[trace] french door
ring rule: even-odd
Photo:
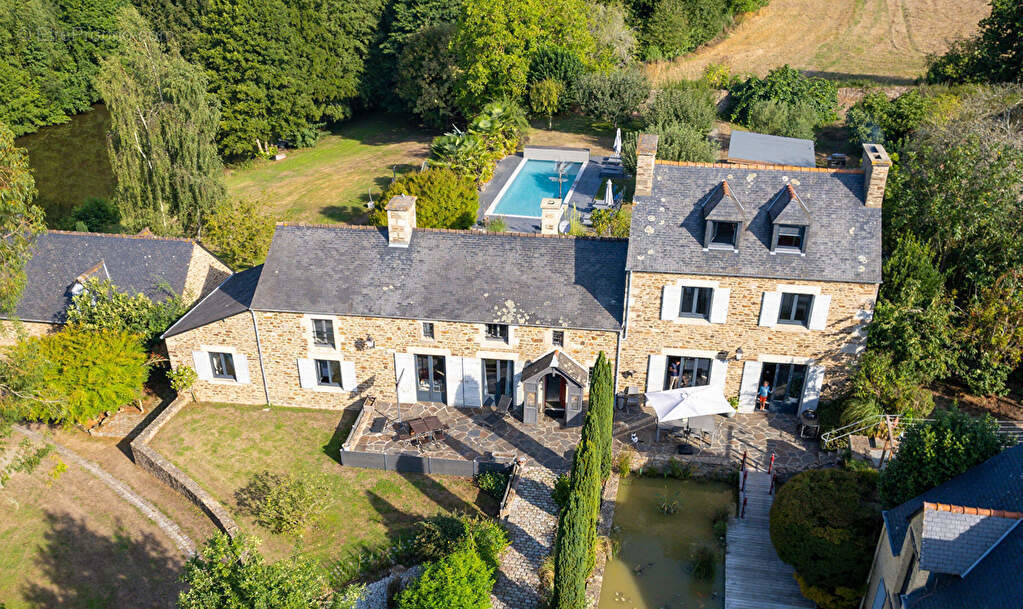
[[[415,355],[417,386],[417,401],[424,402],[446,402],[446,368],[444,356],[424,355]]]
[[[765,363],[763,367],[762,380],[766,379],[772,388],[770,400],[772,406],[785,411],[797,411],[801,401],[806,378],[807,366],[798,364]]]
[[[482,361],[484,380],[484,401],[491,398],[496,405],[502,396],[513,394],[513,360],[483,359]]]

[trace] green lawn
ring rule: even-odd
[[[298,552],[321,561],[325,566],[359,551],[361,547],[376,547],[422,518],[442,513],[494,511],[494,501],[478,492],[471,480],[457,477],[413,475],[343,467],[334,459],[353,421],[353,415],[332,411],[203,404],[186,408],[161,430],[154,442],[155,447],[228,507],[243,529],[262,538],[264,551],[274,559]],[[247,484],[251,476],[263,470],[322,478],[329,490],[329,507],[299,535],[275,535],[239,510],[234,493]]]
[[[286,151],[287,158],[281,161],[257,160],[243,167],[228,170],[226,178],[229,194],[234,197],[255,199],[264,202],[277,219],[283,221],[330,222],[363,222],[370,190],[376,200],[391,181],[393,173],[403,173],[419,167],[428,156],[430,141],[435,134],[422,130],[400,115],[375,114],[344,123],[322,137],[315,147]]]

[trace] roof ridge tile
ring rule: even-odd
[[[709,162],[675,161],[657,159],[655,164],[685,167],[694,167],[717,168],[723,169],[732,168],[739,170],[744,169],[756,169],[768,171],[787,171],[817,173],[856,174],[864,174],[864,169],[850,169],[815,167],[808,167],[785,165],[774,165],[761,163],[751,164],[742,164]]]
[[[590,235],[576,236],[565,234],[547,234],[510,231],[493,232],[489,231],[474,231],[470,229],[432,228],[422,228],[418,227],[413,230],[413,234],[417,232],[447,233],[469,235],[478,235],[488,237],[523,237],[543,239],[584,240],[598,241],[621,242],[628,241],[628,238],[595,236]],[[330,229],[334,230],[345,229],[370,230],[378,230],[387,228],[371,225],[360,225],[344,223],[329,224],[324,223],[291,222],[283,221],[274,223],[276,227],[292,227]]]
[[[165,241],[186,242],[194,244],[199,244],[196,240],[185,237],[172,237],[160,236],[152,234],[140,234],[103,233],[83,231],[73,231],[53,229],[47,229],[45,233],[53,234],[104,237],[146,240]]]
[[[932,502],[923,502],[924,510],[941,511],[952,513],[985,516],[990,516],[1011,519],[1023,519],[1023,513],[1019,512],[996,509],[981,508],[969,506],[965,506]]]

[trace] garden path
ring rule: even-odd
[[[35,432],[15,424],[12,429],[37,442],[45,442],[54,444],[55,450],[65,459],[89,472],[109,487],[123,499],[132,505],[153,522],[164,532],[185,555],[190,557],[196,553],[196,544],[181,529],[177,524],[172,521],[151,503],[134,492],[128,485],[111,475],[94,463],[84,458],[67,448],[55,443]]]

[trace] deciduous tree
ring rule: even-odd
[[[558,107],[561,94],[564,89],[563,85],[559,81],[549,78],[535,82],[530,89],[530,104],[535,114],[548,117],[548,129],[552,129],[552,118]]]
[[[649,96],[651,87],[644,75],[638,71],[626,69],[605,74],[601,73],[590,73],[580,79],[576,89],[576,98],[582,112],[590,117],[610,122],[615,126],[630,117]]]
[[[274,232],[275,224],[274,218],[265,211],[265,205],[254,200],[231,199],[220,202],[206,220],[203,242],[208,245],[234,269],[239,270],[255,266],[264,262]]]
[[[20,298],[26,279],[24,272],[25,265],[30,258],[35,237],[44,230],[43,211],[32,203],[35,192],[35,185],[29,165],[26,150],[14,146],[14,135],[4,124],[0,122],[0,312],[8,316],[13,313]]]
[[[393,197],[399,195],[409,195],[416,196],[416,225],[425,228],[456,228],[465,229],[475,223],[478,209],[478,196],[473,179],[465,175],[461,175],[452,169],[439,167],[420,172],[411,173],[401,177],[391,184],[381,197],[381,204],[373,215],[374,224],[386,225],[386,214],[382,208]]]

